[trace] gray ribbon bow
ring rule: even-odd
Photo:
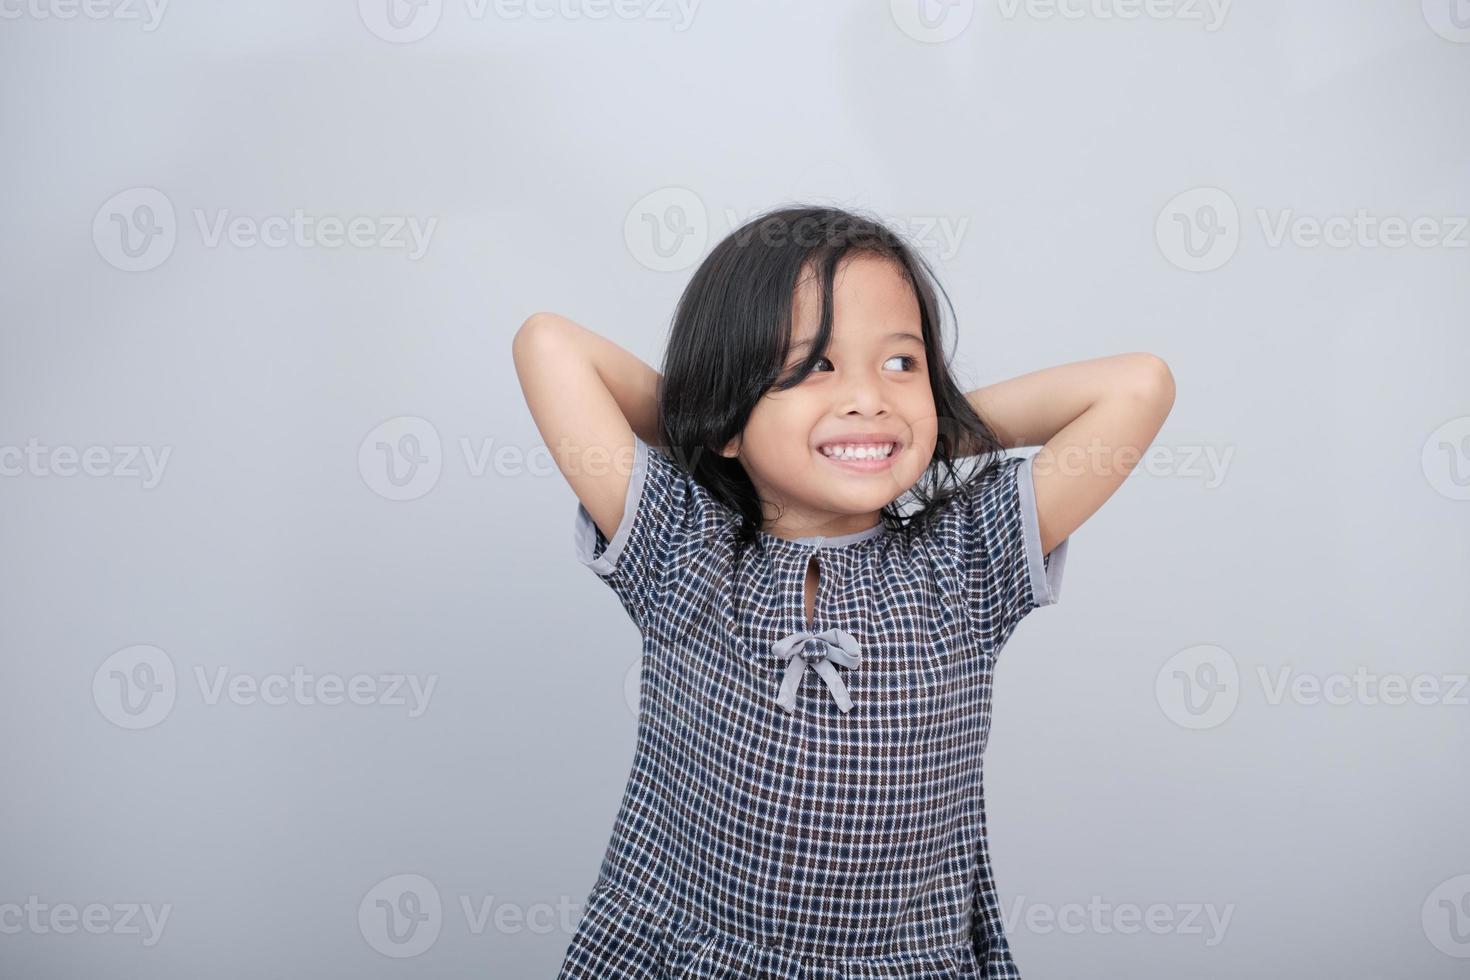
[[[776,702],[794,714],[797,690],[807,666],[812,666],[830,689],[841,711],[847,713],[852,707],[852,702],[834,664],[855,669],[860,659],[859,646],[855,638],[847,632],[834,628],[817,633],[797,632],[775,643],[772,648],[772,655],[789,663]]]

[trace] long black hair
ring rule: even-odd
[[[929,377],[938,423],[938,437],[931,463],[909,492],[918,508],[905,515],[894,501],[881,510],[881,521],[893,530],[912,534],[923,528],[968,482],[979,478],[988,466],[959,479],[955,460],[970,455],[997,455],[1004,450],[996,435],[976,413],[952,377],[949,358],[943,348],[938,295],[942,295],[953,319],[953,307],[924,258],[876,218],[830,206],[789,206],[757,215],[718,243],[698,267],[678,301],[664,357],[659,392],[659,421],[670,455],[743,520],[737,536],[742,546],[753,542],[765,525],[758,495],[740,461],[719,453],[744,427],[763,394],[792,387],[806,378],[829,347],[832,332],[833,280],[838,264],[850,253],[870,253],[893,261],[917,295]],[[780,376],[790,350],[793,298],[799,276],[810,266],[821,285],[821,317],[817,335],[805,359],[785,377]]]

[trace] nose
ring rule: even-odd
[[[885,415],[889,408],[886,394],[881,379],[871,371],[856,371],[847,373],[843,378],[840,386],[838,408],[841,414],[857,413],[863,415]]]

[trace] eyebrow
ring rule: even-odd
[[[908,331],[895,331],[882,338],[883,342],[910,341],[922,347],[924,342],[920,336]],[[790,348],[793,351],[810,347],[814,341],[807,339],[793,343]]]

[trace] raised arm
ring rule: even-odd
[[[1031,464],[1043,553],[1048,553],[1098,510],[1121,485],[1156,436],[1174,403],[1174,380],[1166,363],[1156,355],[1138,352],[1081,361],[1036,371],[967,393],[970,404],[1007,447],[1042,445]]]
[[[560,315],[536,312],[513,335],[512,354],[526,402],[544,442],[577,497],[608,540],[614,537],[623,514],[633,459],[635,433],[650,445],[660,445],[657,406],[658,372],[618,345]]]

